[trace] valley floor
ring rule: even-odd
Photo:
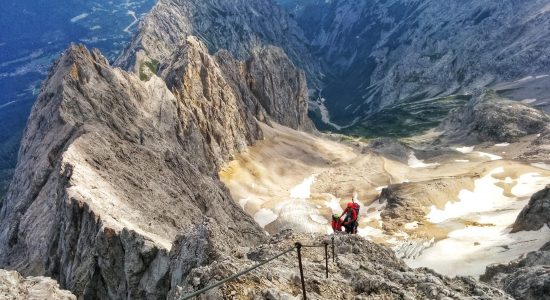
[[[361,205],[359,234],[377,242],[387,244],[412,267],[428,267],[447,275],[481,275],[489,264],[507,262],[523,254],[537,249],[550,240],[550,229],[546,227],[536,232],[509,233],[515,218],[528,201],[530,196],[550,183],[550,171],[546,164],[533,164],[507,159],[507,152],[513,152],[518,145],[482,145],[478,147],[456,147],[455,151],[443,151],[424,161],[417,158],[413,152],[400,159],[374,152],[358,141],[341,141],[340,137],[323,135],[315,136],[276,125],[272,127],[261,125],[266,137],[231,162],[220,172],[220,178],[229,188],[234,198],[270,235],[289,228],[299,232],[331,233],[329,219],[332,213],[340,213],[353,195]],[[401,200],[388,206],[388,201],[377,201],[382,190],[389,185],[396,190]]]

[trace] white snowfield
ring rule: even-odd
[[[450,232],[447,239],[443,239],[424,251],[416,258],[406,260],[409,265],[415,267],[428,266],[441,273],[452,276],[457,275],[466,275],[477,276],[483,274],[487,265],[494,263],[502,263],[510,261],[527,252],[537,250],[550,240],[550,229],[545,227],[535,232],[522,232],[510,234],[511,226],[519,213],[528,202],[528,198],[534,193],[542,189],[550,182],[550,178],[541,176],[537,173],[527,173],[514,180],[508,177],[503,180],[498,179],[494,176],[504,173],[504,168],[500,167],[490,172],[485,176],[475,181],[474,191],[462,190],[459,195],[459,201],[446,204],[443,210],[433,207],[427,217],[428,221],[445,226],[451,226],[459,220],[468,220],[482,225],[476,226],[469,226]],[[504,191],[499,185],[504,183],[515,184],[511,190],[512,197],[505,196]]]
[[[539,231],[521,232],[510,234],[508,229],[503,225],[499,225],[492,227],[469,227],[451,232],[448,238],[436,243],[431,247],[424,250],[420,256],[415,259],[404,259],[410,267],[428,267],[433,269],[438,272],[450,276],[463,275],[478,276],[484,273],[486,266],[496,263],[505,263],[515,259],[524,254],[541,248],[550,238],[550,229],[546,226]]]
[[[504,172],[504,168],[499,168],[494,170],[482,178],[475,181],[475,187],[474,191],[464,190],[460,191],[459,197],[459,201],[445,204],[445,209],[441,210],[432,205],[431,211],[427,216],[427,220],[433,223],[441,223],[450,219],[457,218],[479,213],[488,212],[505,208],[509,205],[510,199],[502,194],[502,189],[495,185],[499,180],[492,176]]]
[[[302,199],[306,199],[310,198],[311,194],[311,186],[315,180],[316,175],[315,174],[307,178],[301,183],[290,190],[290,197],[293,198]]]
[[[424,161],[418,159],[412,151],[409,155],[408,164],[411,168],[424,168],[435,167],[439,165],[439,163],[427,163],[429,164],[424,163]]]
[[[412,267],[427,267],[447,275],[480,275],[488,264],[511,261],[521,255],[537,249],[550,240],[550,229],[544,228],[539,231],[510,234],[510,228],[532,194],[550,184],[550,173],[545,164],[526,164],[502,159],[496,155],[475,150],[475,146],[455,148],[459,153],[445,160],[426,163],[411,153],[406,164],[355,150],[347,145],[275,125],[274,127],[263,127],[266,138],[245,152],[220,173],[220,177],[244,210],[248,213],[270,234],[288,228],[301,232],[333,233],[330,224],[331,214],[340,214],[352,197],[361,205],[358,234],[374,241],[387,244]],[[472,178],[471,185],[450,193],[449,202],[426,208],[425,218],[404,223],[395,233],[384,232],[384,220],[381,215],[387,204],[374,201],[387,185],[409,182],[413,184],[436,178],[453,178],[463,176]],[[449,186],[457,182],[450,179]],[[495,147],[509,147],[503,144]]]

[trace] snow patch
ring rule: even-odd
[[[514,222],[518,214],[528,202],[528,197],[545,186],[549,182],[550,178],[540,176],[538,173],[528,173],[521,175],[516,179],[507,176],[503,181],[493,176],[504,172],[504,167],[499,167],[474,182],[475,186],[473,191],[461,190],[458,197],[460,201],[453,203],[447,203],[442,211],[433,205],[427,217],[428,221],[445,227],[449,224],[456,224],[456,220],[470,220],[483,225],[469,226],[450,232],[447,238],[435,243],[432,248],[425,249],[416,259],[406,259],[407,264],[412,267],[426,266],[448,276],[463,275],[477,276],[483,273],[487,265],[495,263],[505,263],[533,250],[537,250],[550,240],[550,229],[546,226],[538,231],[511,233],[510,225]],[[515,184],[511,190],[513,197],[504,196],[504,189],[498,186],[499,183]]]
[[[500,144],[496,144],[493,146],[498,147],[507,147],[511,144],[509,143],[498,143]]]
[[[417,229],[419,225],[418,222],[419,221],[416,221],[412,222],[404,224],[404,229],[408,230],[412,230]]]
[[[427,216],[428,221],[435,223],[441,223],[447,220],[460,217],[482,212],[487,212],[497,210],[506,207],[510,200],[511,199],[503,195],[503,189],[495,185],[500,181],[492,176],[504,172],[504,168],[500,167],[492,171],[485,176],[475,181],[475,187],[473,192],[465,189],[460,191],[458,197],[461,200],[453,203],[447,202],[443,210],[438,209],[436,206],[432,206],[430,212]]]
[[[332,211],[332,213],[338,213],[338,214],[342,212],[342,209],[340,205],[340,201],[336,198],[333,195],[332,198],[328,201],[325,202],[325,206],[331,209]]]
[[[514,196],[519,197],[531,197],[536,191],[544,189],[549,182],[548,178],[542,177],[537,173],[528,173],[520,176],[516,185],[512,188],[511,192]]]
[[[322,225],[324,225],[328,224],[328,220],[322,216],[318,214],[310,214],[310,217],[313,221]]]
[[[500,160],[503,158],[500,156],[489,153],[483,152],[478,151],[479,156],[488,158],[492,161],[496,160]]]
[[[274,221],[278,218],[278,215],[273,212],[272,210],[264,208],[261,208],[254,216],[254,220],[263,228]]]
[[[368,226],[365,227],[357,229],[357,234],[362,237],[366,238],[375,237],[386,237],[383,230],[376,228]]]
[[[311,194],[311,187],[314,182],[317,175],[318,174],[314,174],[307,178],[301,183],[290,190],[290,196],[291,198],[302,199],[306,199],[310,198]]]
[[[521,100],[520,102],[525,104],[529,104],[533,103],[537,101],[537,99],[523,99],[525,100]]]
[[[409,156],[408,165],[412,168],[423,168],[434,167],[440,165],[437,163],[429,163],[427,164],[420,160],[415,156],[413,152],[411,152]]]
[[[550,164],[542,163],[544,162],[540,162],[538,163],[532,163],[531,165],[537,168],[546,170],[550,170]]]
[[[474,146],[470,146],[472,147],[461,147],[455,148],[455,150],[460,152],[464,154],[467,154],[473,152],[474,148]]]
[[[433,247],[424,250],[422,254],[415,259],[406,259],[407,264],[414,268],[424,266],[428,266],[438,272],[450,276],[463,275],[477,276],[483,274],[487,265],[495,263],[506,263],[517,258],[525,253],[540,249],[550,239],[550,229],[545,225],[541,230],[535,231],[521,232],[510,234],[508,229],[501,226],[489,227],[469,227],[451,232],[449,238],[435,243]]]

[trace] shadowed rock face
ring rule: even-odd
[[[267,110],[267,114],[273,118],[276,122],[295,129],[313,131],[314,127],[307,115],[308,108],[307,104],[308,100],[307,81],[303,71],[295,68],[293,64],[282,49],[272,46],[268,46],[263,48],[257,48],[246,62],[246,68],[247,72],[246,77],[249,88],[256,97],[259,103]],[[265,76],[265,74],[270,74],[270,76]]]
[[[512,232],[529,231],[537,230],[541,229],[544,225],[548,225],[550,228],[550,186],[547,186],[546,188],[534,194],[531,198],[528,204],[522,211],[518,216],[513,226]]]
[[[486,91],[467,105],[451,114],[440,127],[440,130],[444,132],[444,139],[453,142],[474,144],[486,141],[495,142],[516,142],[520,138],[529,135],[543,133],[549,131],[550,118],[546,113],[521,103],[515,102],[501,97],[491,91]]]

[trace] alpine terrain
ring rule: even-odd
[[[35,62],[50,66],[22,132],[1,125],[0,155],[6,152],[5,195],[0,202],[0,299],[189,299],[451,299],[550,299],[550,2],[541,0],[503,1],[362,0],[158,0],[148,13],[139,13],[149,2],[93,3],[92,9],[72,18],[70,22],[116,22],[109,18],[123,7],[134,21],[124,29],[129,41],[94,26],[102,50],[87,48],[89,31],[75,32],[74,42],[59,55],[36,53],[20,61],[15,54],[0,58],[0,68]],[[10,4],[10,19],[30,13],[20,4]],[[9,119],[23,124],[27,113]],[[0,111],[13,108],[15,103],[0,104]],[[17,49],[16,40],[9,39],[9,49]],[[339,222],[353,235],[338,231]],[[51,33],[52,39],[64,36],[61,31]],[[13,148],[19,145],[16,166]]]

